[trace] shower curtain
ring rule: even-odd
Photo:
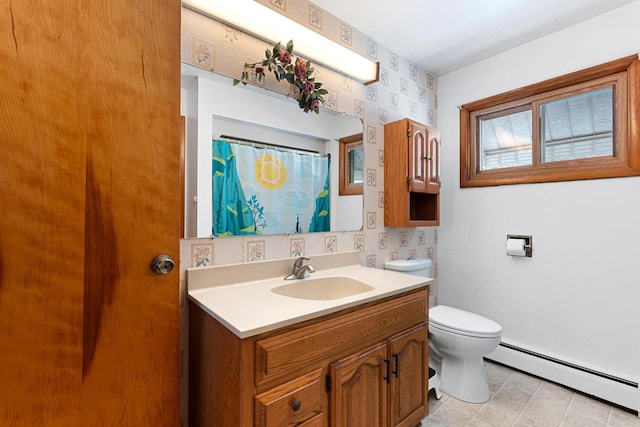
[[[281,234],[330,230],[329,214],[330,210],[329,196],[330,192],[329,170],[330,162],[329,158],[316,155],[290,151],[281,151],[271,148],[262,148],[232,143],[215,139],[212,143],[213,159],[213,235],[264,234]]]

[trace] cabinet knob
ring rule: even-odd
[[[292,403],[292,407],[293,411],[298,411],[301,407],[301,401],[296,399]]]

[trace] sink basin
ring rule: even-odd
[[[277,294],[294,298],[312,300],[332,300],[352,296],[369,291],[375,288],[360,281],[347,277],[322,277],[320,278],[310,278],[292,281],[293,282],[275,287],[271,291]]]

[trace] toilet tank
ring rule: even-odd
[[[385,269],[425,277],[431,277],[431,269],[432,263],[431,259],[423,258],[417,258],[415,259],[405,259],[389,261],[384,264]]]

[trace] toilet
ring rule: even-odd
[[[489,389],[484,369],[483,356],[493,351],[500,344],[502,327],[494,321],[473,313],[443,305],[439,305],[429,308],[429,367],[437,373],[430,381],[430,389],[435,387],[436,397],[440,399],[440,390],[457,399],[472,403],[482,403],[489,400]],[[406,259],[386,262],[385,269],[426,277],[430,277],[431,259]]]

